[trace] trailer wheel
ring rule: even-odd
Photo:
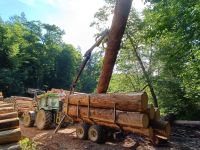
[[[23,122],[25,127],[33,127],[34,125],[34,120],[32,120],[31,115],[29,113],[25,113],[23,116]]]
[[[83,124],[78,124],[76,128],[76,134],[78,138],[84,140],[88,139],[88,133],[89,125],[85,123],[81,123]]]
[[[88,133],[88,135],[90,140],[96,143],[103,143],[105,140],[105,131],[103,127],[98,125],[93,125],[89,128]]]

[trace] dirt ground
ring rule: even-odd
[[[75,129],[74,127],[64,128],[66,129],[60,129],[58,133],[54,134],[53,131],[55,130],[45,130],[41,131],[35,128],[26,128],[21,124],[22,135],[31,139],[37,144],[37,148],[43,150],[126,150],[130,149],[143,150],[196,150],[200,149],[200,128],[184,127],[176,126],[172,128],[172,132],[170,141],[160,146],[155,147],[149,142],[141,137],[135,137],[134,135],[130,135],[128,136],[124,139],[120,141],[112,140],[113,139],[108,140],[105,144],[99,144],[93,143],[88,140],[83,141],[76,138]],[[135,143],[136,139],[138,141],[136,145]]]

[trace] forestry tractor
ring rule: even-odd
[[[34,111],[29,111],[24,113],[23,118],[24,126],[29,127],[35,126],[33,125],[36,124],[37,128],[41,130],[43,129],[47,129],[58,123],[60,120],[61,115],[62,103],[58,94],[50,93],[46,93],[36,97],[33,103],[34,103]]]

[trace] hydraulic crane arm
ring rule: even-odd
[[[80,68],[76,77],[73,82],[71,86],[70,93],[70,94],[74,93],[74,90],[76,86],[82,72],[91,56],[92,52],[94,49],[94,48],[99,46],[102,42],[108,35],[109,31],[107,28],[106,30],[99,34],[96,39],[96,43],[93,45],[92,46],[90,49],[88,49],[84,55],[84,59],[80,66]]]

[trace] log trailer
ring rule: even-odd
[[[94,142],[101,143],[105,141],[108,134],[113,133],[117,131],[126,132],[131,132],[148,137],[153,144],[158,144],[162,140],[168,140],[170,135],[170,123],[160,120],[160,113],[158,108],[154,108],[152,105],[148,105],[148,97],[145,92],[128,94],[106,94],[109,84],[113,70],[114,66],[120,46],[121,40],[124,33],[125,28],[129,13],[131,8],[132,0],[117,0],[116,3],[112,24],[110,30],[106,30],[95,44],[86,52],[84,61],[81,66],[77,76],[72,84],[70,94],[66,95],[66,96],[63,102],[63,109],[62,111],[64,115],[56,129],[55,132],[56,133],[61,125],[66,116],[74,122],[78,123],[76,127],[76,133],[78,138],[83,139],[89,139]],[[105,53],[102,70],[97,88],[97,94],[91,94],[75,93],[74,95],[74,90],[81,73],[90,57],[91,54],[94,47],[98,46],[106,35],[108,35],[108,39],[107,46]]]

